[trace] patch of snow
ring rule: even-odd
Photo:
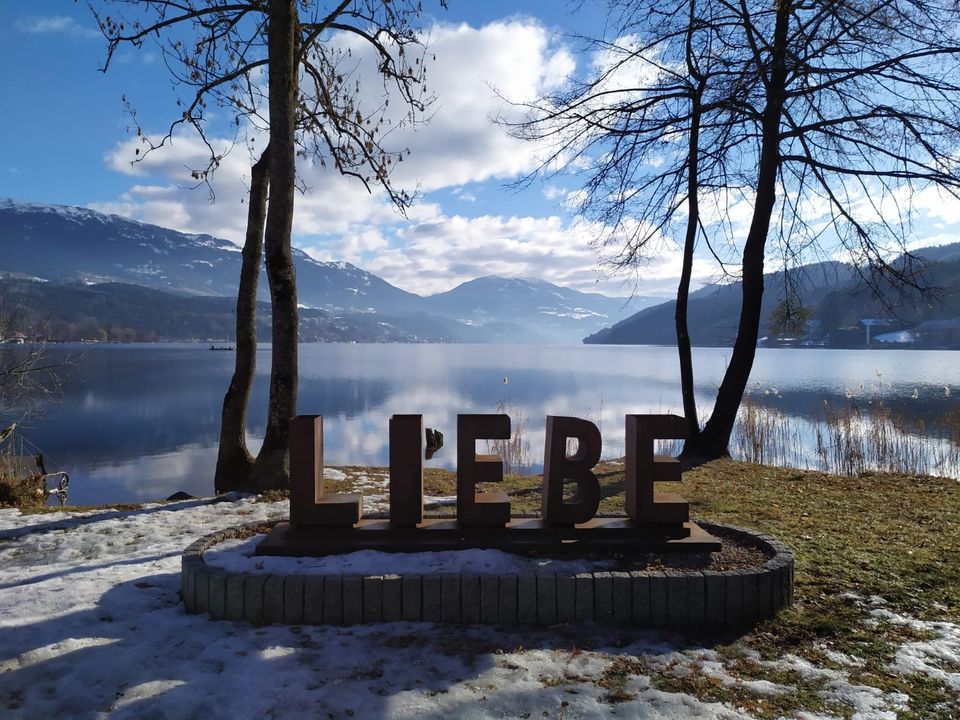
[[[287,574],[291,573],[314,574],[357,574],[370,575],[434,573],[513,574],[545,572],[576,573],[612,567],[615,561],[564,560],[524,557],[497,550],[474,549],[436,552],[394,553],[366,550],[351,553],[314,558],[263,556],[256,556],[254,552],[257,545],[266,536],[260,535],[249,539],[224,541],[203,553],[206,564],[234,572],[247,572],[253,574]]]
[[[848,667],[861,667],[865,662],[863,658],[836,651],[826,647],[819,647],[820,651],[830,660],[836,664]]]
[[[932,639],[912,641],[899,647],[889,668],[899,674],[908,675],[919,673],[940,681],[960,693],[960,631],[960,625],[948,622],[923,621],[901,615],[885,609],[879,608],[871,611],[873,616],[886,621],[907,626],[922,632],[932,635]],[[945,671],[944,666],[951,669]]]
[[[792,688],[765,680],[742,681],[739,685],[743,688],[748,690],[755,695],[760,696],[772,697],[790,692]]]

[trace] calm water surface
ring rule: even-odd
[[[679,412],[681,408],[676,351],[668,347],[632,346],[367,345],[310,344],[301,346],[298,412],[324,415],[326,463],[386,465],[388,417],[396,413],[423,413],[425,424],[444,431],[446,446],[428,465],[454,466],[456,414],[496,412],[501,404],[526,419],[533,463],[541,462],[545,415],[579,415],[600,425],[606,458],[623,453],[623,415],[638,412]],[[71,352],[78,360],[68,376],[62,397],[24,432],[58,467],[71,473],[70,503],[80,504],[161,498],[181,489],[195,495],[211,494],[222,398],[233,370],[233,352],[211,352],[206,344],[58,346],[54,353]],[[750,395],[760,403],[803,418],[825,399],[835,401],[883,399],[899,411],[920,418],[944,413],[960,396],[960,355],[947,351],[859,351],[816,349],[760,349],[751,379]],[[698,400],[707,410],[727,364],[730,349],[695,349]],[[257,380],[250,406],[250,446],[255,450],[261,440],[266,416],[269,346],[258,352]]]

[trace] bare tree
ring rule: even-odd
[[[43,343],[36,340],[32,322],[22,308],[7,302],[6,298],[0,297],[0,432],[5,438],[13,428],[30,417],[39,406],[59,392],[62,380],[62,373],[67,362],[52,359]]]
[[[610,0],[610,26],[617,28],[613,38],[582,39],[598,71],[561,91],[529,105],[529,118],[509,127],[517,135],[552,147],[537,173],[523,180],[529,183],[537,174],[574,172],[587,175],[575,209],[602,228],[596,244],[605,264],[615,271],[639,267],[675,241],[681,248],[681,271],[677,294],[675,320],[683,405],[690,440],[698,438],[700,427],[694,389],[694,374],[687,311],[695,251],[701,242],[717,256],[701,217],[702,194],[712,193],[713,200],[734,179],[730,161],[742,139],[737,122],[730,122],[728,105],[744,85],[738,75],[740,67],[729,59],[727,33],[737,22],[737,14],[713,0],[677,0],[673,2]]]
[[[731,432],[753,362],[759,330],[765,256],[772,223],[778,246],[801,258],[806,249],[817,246],[843,251],[872,285],[887,281],[903,287],[923,288],[922,268],[907,251],[914,192],[938,190],[957,198],[960,187],[955,158],[960,142],[960,85],[954,82],[960,60],[960,7],[954,3],[891,0],[863,3],[817,3],[783,2],[771,6],[739,0],[743,37],[757,86],[740,112],[755,128],[758,149],[744,157],[756,166],[752,218],[742,251],[743,302],[735,346],[710,417],[696,445],[684,453],[705,459],[727,454]]]
[[[248,486],[257,489],[284,486],[288,480],[288,421],[296,412],[298,313],[290,240],[298,153],[363,183],[369,191],[379,186],[402,213],[413,198],[390,182],[391,169],[403,158],[404,149],[388,150],[381,141],[394,124],[388,109],[390,95],[398,96],[409,112],[398,121],[415,121],[426,107],[424,42],[416,27],[422,8],[413,0],[342,0],[338,2],[191,0],[113,0],[140,15],[127,21],[98,12],[97,19],[108,41],[107,68],[120,45],[157,41],[176,85],[188,90],[178,103],[182,111],[159,140],[151,140],[138,128],[147,154],[168,142],[180,125],[192,126],[209,150],[207,164],[192,171],[198,183],[208,182],[224,154],[209,138],[208,104],[230,109],[236,128],[268,128],[269,148],[254,167],[238,311],[237,366],[225,399],[216,489]],[[254,370],[255,332],[253,322],[262,234],[272,307],[272,354],[269,411],[264,443],[254,464],[244,442],[245,411]],[[384,86],[379,96],[361,83],[363,61],[351,49],[358,39]]]
[[[749,0],[692,0],[662,4],[639,0],[610,0],[615,38],[590,45],[609,48],[628,62],[599,63],[600,71],[567,93],[537,103],[522,132],[531,138],[555,138],[558,150],[549,162],[588,170],[582,210],[610,228],[605,241],[619,244],[615,265],[632,267],[658,250],[657,239],[678,236],[675,226],[685,209],[684,258],[677,313],[685,412],[691,420],[692,374],[682,316],[688,287],[694,217],[702,233],[737,241],[743,297],[736,342],[711,415],[699,435],[692,427],[683,456],[695,461],[726,455],[733,425],[753,363],[761,318],[764,266],[771,236],[780,255],[797,262],[812,253],[847,254],[866,279],[919,287],[919,268],[906,250],[913,193],[937,188],[956,197],[960,185],[956,169],[960,96],[957,78],[959,6],[948,2],[922,3],[916,0],[879,0],[863,3],[756,2]],[[751,221],[741,242],[722,213],[733,195],[752,205]],[[722,214],[709,224],[697,213],[706,199]]]

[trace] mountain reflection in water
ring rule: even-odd
[[[328,465],[387,465],[387,422],[393,413],[423,413],[425,424],[445,432],[445,447],[427,466],[454,467],[458,413],[493,413],[501,406],[525,419],[531,471],[540,468],[546,414],[582,416],[601,426],[604,457],[622,455],[624,414],[681,411],[676,352],[670,347],[636,346],[366,345],[311,344],[300,347],[299,413],[324,415],[325,460]],[[56,346],[51,351],[55,357],[70,353],[78,362],[68,373],[61,399],[49,405],[24,435],[71,475],[70,503],[81,504],[162,498],[180,489],[199,496],[211,494],[222,399],[233,370],[233,353],[212,353],[202,344]],[[825,401],[836,407],[853,402],[868,406],[880,400],[915,425],[926,424],[956,407],[956,392],[960,392],[960,368],[948,351],[864,351],[805,349],[760,349],[748,391],[754,405],[800,419],[812,417]],[[722,348],[695,348],[698,401],[706,414],[731,352]],[[257,376],[249,408],[249,443],[255,452],[265,426],[269,369],[269,345],[258,352]]]

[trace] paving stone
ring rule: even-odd
[[[290,625],[298,625],[304,623],[305,576],[301,575],[289,575],[284,579],[283,596],[283,601],[284,605],[283,614],[283,623]]]
[[[576,604],[575,613],[577,621],[585,622],[594,620],[594,579],[592,574],[588,573],[580,573],[575,576],[576,586]]]
[[[613,618],[613,575],[609,572],[593,572],[594,582],[594,617],[597,622],[608,623],[612,622]]]
[[[773,605],[773,582],[775,578],[775,573],[765,571],[756,573],[757,583],[757,618],[761,620],[771,618],[775,613]]]
[[[499,576],[491,574],[480,575],[480,622],[484,624],[497,624],[500,622],[499,617]]]
[[[574,576],[568,575],[557,575],[556,580],[557,608],[557,622],[565,623],[574,622],[576,619],[576,581]]]
[[[264,622],[271,624],[279,624],[283,623],[284,615],[284,576],[280,575],[268,575],[264,587],[264,601],[263,610]]]
[[[675,628],[686,628],[689,624],[689,591],[686,574],[684,572],[668,570],[665,574],[667,579],[667,603],[668,607],[667,618],[668,626]]]
[[[795,582],[795,560],[790,563],[790,568],[789,587],[790,591],[789,596],[789,605],[792,606],[794,602]]]
[[[549,625],[557,624],[557,580],[555,574],[549,574],[536,574],[537,613],[537,619],[540,624]]]
[[[209,576],[207,568],[203,567],[198,570],[194,573],[194,581],[195,585],[194,589],[195,597],[195,612],[201,613],[205,613],[209,611]]]
[[[786,564],[781,562],[777,566],[774,570],[770,572],[771,599],[770,604],[771,618],[783,607],[782,588],[782,579],[783,575],[786,571]]]
[[[342,581],[343,625],[356,625],[362,623],[364,618],[363,597],[364,586],[362,577],[358,575],[344,575]]]
[[[759,598],[758,575],[756,571],[752,570],[742,570],[743,593],[742,597],[743,615],[743,621],[747,623],[755,623],[759,618]]]
[[[192,574],[191,567],[185,556],[181,556],[181,562],[180,585],[180,592],[181,600],[184,604],[186,612],[191,612],[190,608],[193,602],[192,591]],[[188,592],[191,596],[188,601]]]
[[[383,613],[383,595],[382,576],[369,576],[362,578],[362,601],[363,605],[362,614],[362,623],[378,623],[382,621]]]
[[[208,572],[209,594],[208,609],[212,618],[219,620],[224,619],[226,612],[226,588],[227,572],[217,570]]]
[[[524,574],[517,577],[517,585],[518,622],[523,624],[536,623],[537,619],[537,580],[535,575]]]
[[[687,575],[688,597],[688,624],[693,627],[700,627],[706,625],[706,597],[705,582],[703,574],[699,571],[689,571]]]
[[[181,598],[187,613],[193,613],[197,612],[195,598],[195,582],[196,570],[194,565],[183,560],[181,572]]]
[[[382,618],[384,622],[395,622],[402,619],[402,581],[400,575],[387,575],[382,578],[382,599],[383,605]]]
[[[244,619],[252,624],[259,625],[264,623],[264,586],[268,576],[260,574],[250,574],[245,576],[244,585]]]
[[[503,625],[513,625],[517,623],[518,613],[518,601],[517,588],[518,580],[517,576],[505,575],[499,575],[499,623]]]
[[[226,597],[225,618],[232,621],[241,621],[245,619],[245,581],[246,575],[242,574],[229,574],[226,579],[226,586],[225,593]]]
[[[703,571],[704,576],[706,603],[705,613],[706,619],[706,624],[712,627],[719,627],[725,624],[726,612],[726,576],[723,572],[711,571]]]
[[[401,616],[403,621],[419,621],[425,619],[423,614],[422,603],[422,579],[420,575],[403,575],[401,582]]]
[[[441,577],[441,622],[450,623],[459,623],[461,618],[460,609],[461,594],[460,591],[460,576],[455,574],[446,574]]]
[[[728,571],[726,578],[726,624],[734,626],[744,622],[743,607],[743,578],[742,571]]]
[[[461,622],[471,624],[475,624],[480,622],[480,576],[471,574],[461,576],[460,592],[461,598]]]
[[[792,585],[793,581],[793,572],[794,566],[792,561],[787,563],[781,578],[783,599],[781,605],[782,608],[790,607],[792,604],[793,589]]]
[[[432,576],[426,575],[422,577],[421,591],[422,595],[422,606],[423,620],[431,622],[441,622],[441,580],[440,576]]]
[[[651,605],[651,586],[650,577],[647,573],[636,571],[629,572],[632,584],[632,621],[641,625],[648,626],[652,624]]]
[[[620,623],[632,621],[632,581],[629,572],[612,572],[613,584],[613,620]]]
[[[649,571],[650,603],[650,624],[654,627],[663,628],[667,626],[668,622],[668,589],[667,587],[668,579],[665,573],[661,571]]]
[[[343,624],[343,577],[340,575],[329,575],[324,578],[323,595],[323,604],[322,611],[324,624]]]
[[[323,614],[324,588],[324,576],[320,575],[306,575],[304,582],[304,623],[311,624],[320,624],[324,622]]]

